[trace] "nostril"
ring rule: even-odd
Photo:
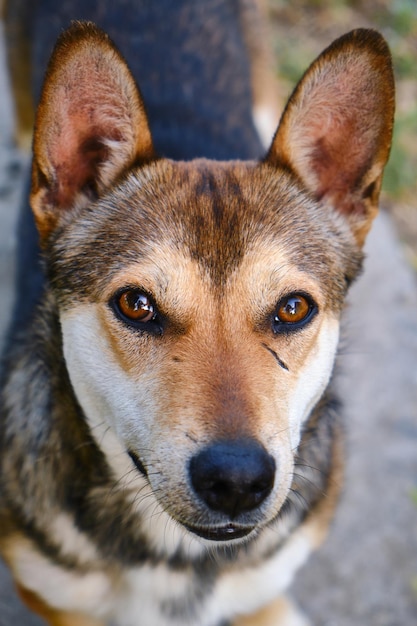
[[[232,519],[241,513],[252,510],[259,506],[270,493],[273,487],[275,478],[275,462],[273,458],[258,441],[250,439],[223,441],[212,444],[201,451],[191,459],[189,469],[191,482],[195,491],[202,500],[213,510],[225,513]]]

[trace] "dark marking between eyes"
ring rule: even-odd
[[[287,366],[280,358],[276,353],[275,351],[270,348],[270,347],[263,343],[262,342],[262,346],[271,353],[278,363],[283,370],[289,371],[289,369]]]

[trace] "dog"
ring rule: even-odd
[[[336,40],[310,66],[291,95],[266,156],[257,158],[260,142],[250,115],[250,95],[234,112],[230,138],[216,135],[217,122],[205,108],[211,93],[202,93],[201,112],[188,112],[185,90],[173,106],[175,122],[158,118],[158,104],[147,105],[122,55],[104,32],[91,22],[74,22],[59,38],[47,70],[36,117],[33,146],[31,203],[42,249],[45,283],[33,311],[28,313],[24,290],[18,293],[16,308],[24,310],[5,355],[1,401],[0,550],[27,605],[54,626],[274,626],[306,623],[284,595],[296,572],[323,539],[337,502],[343,476],[343,425],[331,385],[345,295],[362,267],[364,242],[375,215],[384,167],[389,156],[394,112],[394,88],[390,53],[384,40],[376,31],[357,29]],[[215,156],[232,150],[242,140],[255,158]],[[206,154],[197,154],[205,148],[205,114],[209,131]],[[209,64],[211,50],[203,46],[203,57]],[[241,135],[236,131],[238,118],[245,122]]]

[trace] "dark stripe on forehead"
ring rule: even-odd
[[[209,170],[200,172],[200,178],[196,182],[192,201],[194,205],[184,216],[184,233],[191,257],[197,261],[202,269],[207,271],[215,284],[222,284],[231,272],[239,266],[244,254],[245,233],[244,226],[244,216],[248,208],[237,179],[231,171],[219,168],[216,172]]]
[[[348,284],[359,270],[361,257],[341,219],[336,219],[329,207],[324,207],[310,199],[287,174],[261,165],[238,163],[225,164],[202,160],[189,163],[174,163],[163,161],[135,171],[104,199],[86,209],[71,223],[64,227],[51,252],[50,278],[60,294],[61,301],[74,297],[78,300],[94,298],[101,293],[113,275],[127,265],[146,259],[147,263],[166,258],[174,267],[179,260],[188,257],[197,262],[202,273],[209,277],[214,286],[221,288],[240,265],[245,254],[259,245],[264,256],[269,246],[272,257],[279,249],[287,255],[288,262],[321,282],[330,303],[341,302]]]

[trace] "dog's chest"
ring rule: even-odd
[[[124,575],[124,583],[116,601],[117,611],[114,617],[117,626],[150,626],[156,624],[160,626],[216,626],[240,614],[246,614],[254,612],[280,595],[290,584],[296,571],[306,560],[312,548],[310,535],[300,528],[289,539],[281,549],[266,557],[255,559],[253,563],[234,563],[213,577],[199,576],[196,571],[172,571],[165,565],[132,569]]]
[[[282,540],[287,532],[282,528],[271,529],[268,538],[261,536],[249,552],[242,551],[240,557],[220,565],[214,553],[207,559],[192,558],[178,562],[171,560],[144,564],[123,570],[116,573],[101,566],[91,567],[95,560],[93,546],[79,540],[74,544],[74,532],[68,537],[68,523],[65,527],[66,542],[60,541],[68,554],[77,547],[78,556],[84,555],[88,559],[81,570],[69,568],[52,561],[24,543],[19,542],[14,546],[13,555],[18,582],[25,588],[34,592],[50,606],[65,611],[71,610],[93,616],[112,626],[214,626],[218,626],[240,614],[250,614],[272,601],[288,587],[296,571],[305,561],[312,547],[312,538],[305,525],[301,526],[286,539],[279,549],[272,547],[283,530]]]

